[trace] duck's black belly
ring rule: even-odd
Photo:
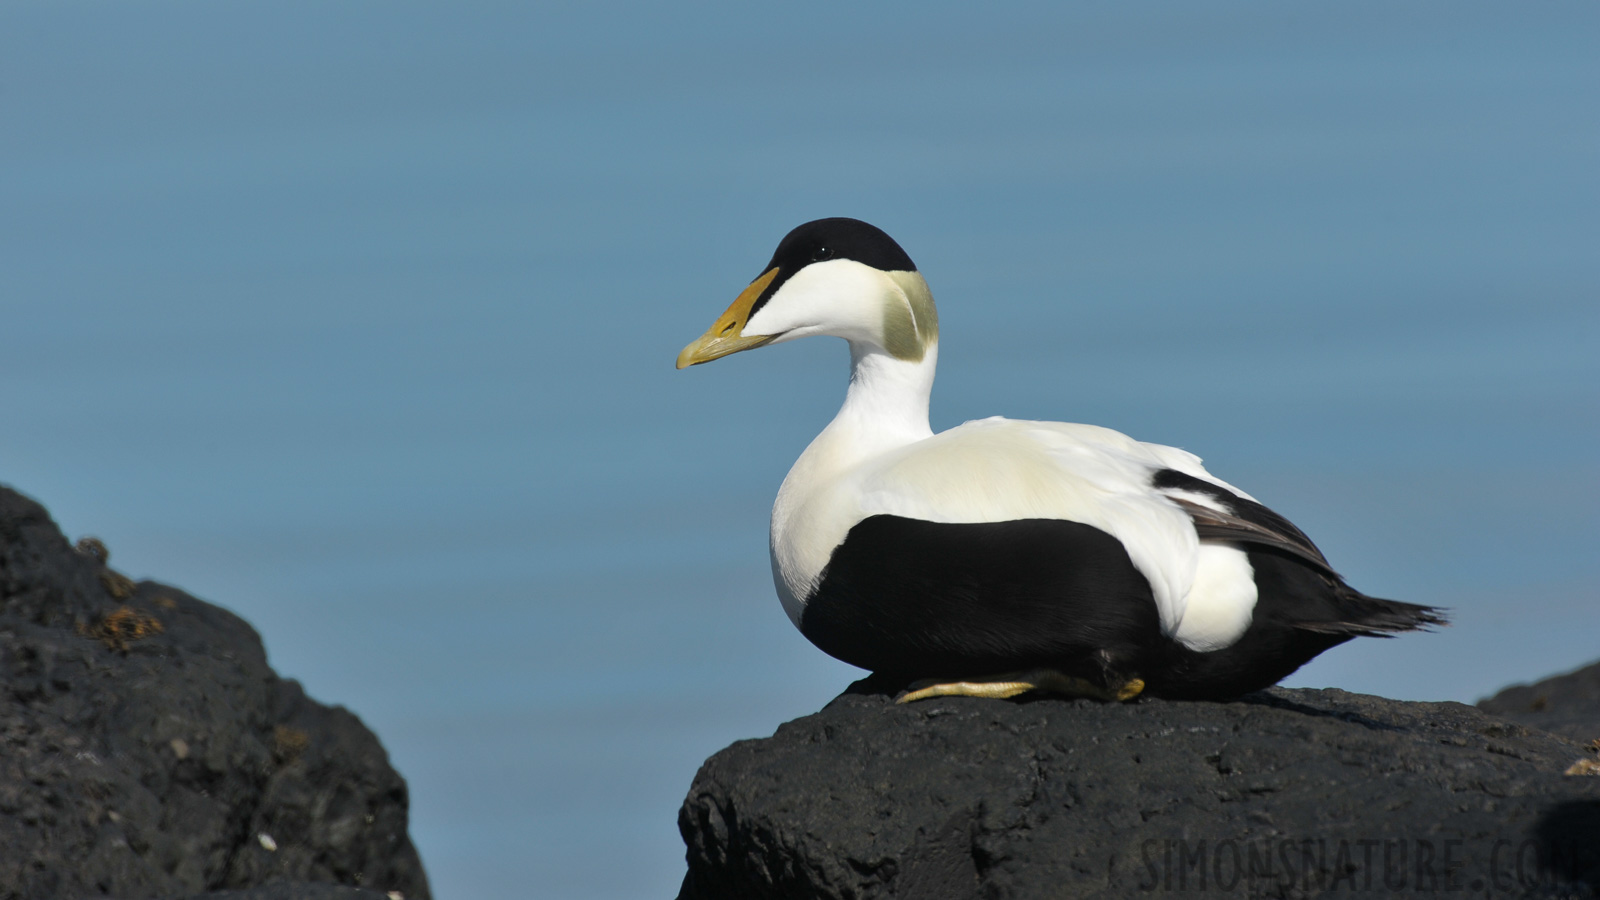
[[[1148,580],[1134,567],[1122,544],[1106,532],[1078,523],[1044,518],[973,524],[937,523],[881,514],[858,522],[833,554],[800,619],[802,634],[831,656],[865,669],[914,677],[956,677],[990,675],[1033,667],[1050,667],[1097,680],[1112,671],[1137,675],[1172,643],[1161,634],[1159,616]]]

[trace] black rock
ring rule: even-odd
[[[1281,897],[1342,893],[1465,892],[1475,896],[1594,896],[1600,881],[1600,778],[1562,775],[1586,754],[1583,745],[1454,703],[1402,702],[1332,690],[1273,689],[1227,703],[1148,700],[1126,704],[1045,698],[1019,702],[950,697],[896,706],[886,688],[868,678],[815,714],[783,725],[772,738],[738,742],[705,762],[680,812],[679,827],[689,851],[681,898],[943,898],[1126,897],[1159,892],[1208,890]]]
[[[1495,695],[1478,703],[1480,709],[1503,718],[1586,742],[1600,740],[1600,661],[1573,672],[1548,678],[1531,685],[1519,685],[1506,688]]]
[[[213,892],[194,896],[187,900],[389,900],[389,894],[375,891],[334,884],[310,882],[276,882],[254,888]]]
[[[241,618],[165,585],[131,581],[107,567],[105,548],[91,538],[72,548],[40,505],[8,489],[0,492],[0,898],[179,897],[235,888],[254,900],[375,896],[337,891],[339,883],[424,900],[430,896],[425,874],[407,833],[408,791],[375,737],[351,712],[309,700],[296,682],[278,678],[268,665],[259,635]]]

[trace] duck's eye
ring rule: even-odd
[[[820,246],[815,249],[811,256],[811,262],[817,262],[831,259],[834,255],[832,248],[825,246]]]

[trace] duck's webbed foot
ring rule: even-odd
[[[1106,687],[1080,677],[1068,675],[1053,669],[1035,669],[959,681],[945,681],[938,679],[925,679],[914,682],[895,701],[902,704],[940,696],[962,696],[1008,698],[1030,691],[1038,691],[1074,697],[1083,697],[1109,702],[1131,701],[1144,690],[1145,684],[1140,678],[1129,678]]]

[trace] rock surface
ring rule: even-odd
[[[255,888],[212,892],[195,896],[187,900],[389,900],[390,894],[371,890],[327,883],[307,882],[275,882]]]
[[[0,849],[0,898],[176,898],[227,890],[221,897],[257,900],[357,900],[398,891],[408,900],[430,897],[425,874],[407,833],[408,791],[375,736],[350,712],[309,700],[297,683],[275,676],[256,632],[239,617],[160,583],[131,581],[107,567],[104,548],[92,540],[71,547],[41,505],[0,487]]]
[[[1503,718],[1585,742],[1600,740],[1600,661],[1573,672],[1548,678],[1531,685],[1519,685],[1506,688],[1495,695],[1478,703],[1478,708]]]
[[[1046,698],[1016,702],[947,697],[897,707],[887,686],[867,679],[813,715],[782,725],[772,738],[738,742],[705,762],[679,814],[689,865],[680,898],[943,898],[1126,897],[1149,893],[1211,891],[1257,896],[1461,892],[1471,896],[1594,896],[1600,881],[1600,778],[1562,775],[1587,752],[1578,742],[1491,716],[1463,704],[1402,702],[1332,690],[1273,689],[1228,703],[1147,701],[1125,704]]]

